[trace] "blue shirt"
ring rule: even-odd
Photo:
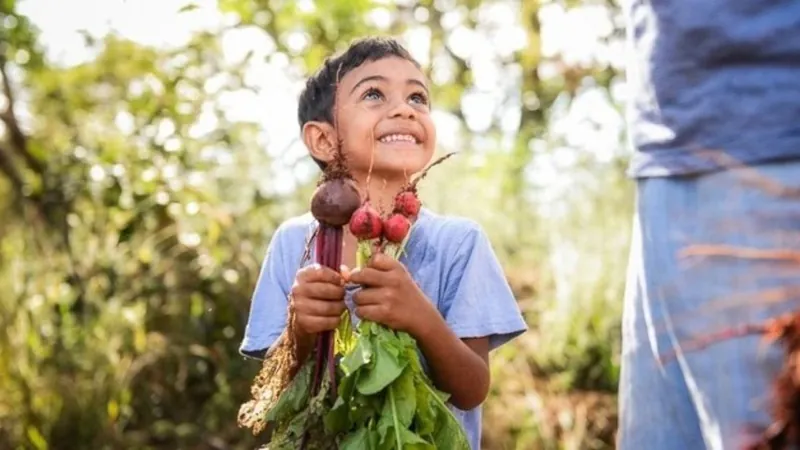
[[[477,223],[467,219],[439,215],[423,208],[408,240],[405,254],[401,259],[420,288],[435,305],[451,329],[461,338],[488,337],[491,351],[524,332],[527,328],[500,264],[486,235]],[[270,243],[254,293],[241,351],[247,355],[259,355],[273,344],[283,331],[286,323],[287,296],[301,262],[307,238],[316,225],[312,216],[307,214],[288,220],[279,226]],[[451,407],[467,434],[473,449],[480,449],[481,425],[481,407],[466,411]],[[351,307],[353,289],[348,289],[346,301]]]
[[[716,170],[736,162],[752,164],[800,157],[800,0],[623,0],[622,5],[628,27],[628,39],[633,53],[628,61],[627,75],[632,97],[629,113],[629,132],[635,152],[628,173],[636,177],[675,176]]]

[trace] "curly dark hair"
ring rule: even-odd
[[[298,119],[301,129],[308,121],[318,121],[334,124],[333,112],[337,82],[349,72],[367,62],[372,62],[389,57],[397,57],[410,61],[419,68],[420,65],[403,46],[394,39],[386,37],[367,37],[353,41],[346,51],[336,56],[327,58],[320,69],[308,79],[299,99],[298,112]],[[319,167],[324,170],[326,166],[324,162],[312,157]]]

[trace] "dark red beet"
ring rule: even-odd
[[[394,198],[394,211],[408,217],[415,217],[419,212],[421,207],[421,203],[415,192],[411,191],[402,191]]]
[[[411,223],[404,215],[397,213],[391,216],[384,222],[383,226],[384,230],[383,233],[387,241],[394,243],[401,243],[407,235],[410,229]]]
[[[358,191],[352,181],[346,178],[336,178],[324,182],[318,186],[313,195],[311,201],[311,211],[313,215],[318,221],[327,225],[336,227],[343,226],[349,222],[352,215],[361,204],[361,199]]]
[[[349,228],[351,232],[357,239],[362,240],[376,239],[381,236],[382,230],[382,223],[381,218],[377,211],[368,204],[370,203],[366,203],[353,213],[349,223]]]

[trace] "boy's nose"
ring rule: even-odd
[[[416,117],[416,111],[409,104],[404,101],[401,101],[396,103],[390,112],[390,117],[394,118],[399,117],[411,119]]]

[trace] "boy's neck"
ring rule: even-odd
[[[367,186],[366,175],[355,174],[356,181],[362,190],[364,190],[363,194],[369,194],[370,204],[382,214],[388,214],[392,210],[395,197],[405,185],[407,181],[405,178],[393,178],[389,179],[373,173]]]

